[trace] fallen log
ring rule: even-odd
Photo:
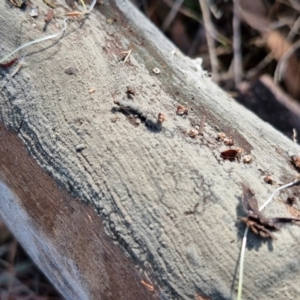
[[[11,77],[14,66],[0,70],[0,117],[2,124],[0,130],[0,215],[38,265],[67,299],[191,299],[197,295],[214,299],[234,299],[236,294],[238,265],[241,241],[245,227],[237,218],[244,214],[241,205],[242,183],[247,184],[261,205],[275,188],[264,181],[265,174],[271,175],[277,183],[292,181],[298,173],[290,160],[290,156],[299,152],[297,145],[238,104],[212,82],[202,70],[198,60],[191,60],[180,54],[170,42],[127,1],[115,0],[99,4],[88,14],[67,20],[67,27],[62,33],[63,17],[69,11],[63,1],[56,9],[56,19],[47,25],[48,33],[62,32],[58,37],[29,46],[25,59],[27,66]],[[300,264],[297,249],[300,232],[297,226],[291,225],[278,232],[278,241],[269,241],[250,233],[244,269],[244,297],[248,299],[295,299],[299,293],[298,277],[300,273]],[[19,45],[43,36],[44,18],[32,19],[23,11],[0,2],[1,41],[7,54]],[[265,212],[269,217],[290,216],[291,212],[282,201],[276,200]],[[293,187],[280,194],[282,200],[289,196],[299,197],[299,188]],[[46,4],[36,0],[41,12],[47,13]],[[233,144],[217,138],[223,133]],[[229,157],[229,149],[236,151],[236,155]]]

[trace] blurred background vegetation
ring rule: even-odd
[[[298,133],[300,129],[300,81],[299,54],[300,42],[299,38],[300,18],[300,0],[294,0],[145,0],[131,0],[152,22],[157,25],[174,44],[185,54],[192,58],[201,57],[203,61],[202,67],[213,75],[213,80],[239,102],[255,113],[262,119],[269,123],[290,138],[294,127]]]
[[[43,274],[36,266],[7,228],[4,223],[0,219],[0,299],[3,300],[64,300],[63,299]]]
[[[300,0],[294,0],[150,0],[131,0],[147,17],[161,29],[164,33],[184,54],[194,58],[201,57],[203,61],[202,67],[213,75],[212,79],[239,102],[250,109],[260,117],[291,138],[293,127],[300,133],[300,85],[299,56]],[[8,300],[63,299],[34,264],[2,222],[0,222],[0,300]],[[34,0],[25,2],[29,7],[34,5]],[[24,13],[29,13],[25,8]]]

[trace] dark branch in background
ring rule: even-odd
[[[219,81],[219,65],[216,52],[215,46],[215,42],[213,38],[212,32],[214,32],[214,28],[211,19],[210,13],[206,0],[199,0],[203,17],[205,28],[207,42],[209,50],[209,54],[211,63],[211,66],[213,78],[214,81],[217,82]]]

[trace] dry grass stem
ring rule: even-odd
[[[84,15],[84,12],[77,11],[74,11],[66,13],[66,16],[71,17],[75,17],[80,15]]]
[[[235,87],[237,88],[238,84],[241,82],[243,73],[242,64],[242,60],[241,39],[241,30],[240,26],[241,24],[238,12],[238,5],[236,0],[234,0],[233,5],[234,10],[233,13],[233,49],[234,51],[233,56],[234,64],[233,62],[234,70],[234,77]]]
[[[274,73],[274,82],[276,83],[280,82],[287,67],[287,62],[288,60],[295,52],[300,46],[300,40],[299,40],[293,44],[282,56],[278,62],[277,66]]]
[[[84,9],[84,13],[88,12],[87,11],[85,3],[83,0],[80,0],[80,2],[82,5]]]
[[[199,0],[200,5],[203,17],[206,34],[206,37],[209,50],[209,54],[211,62],[212,72],[215,83],[219,81],[218,70],[219,70],[219,66],[216,52],[215,43],[211,33],[215,31],[212,23],[209,9],[206,0]]]
[[[271,52],[265,56],[263,60],[262,60],[253,68],[248,71],[246,77],[249,81],[250,80],[258,75],[267,65],[271,63],[274,58]]]
[[[292,41],[297,34],[298,36],[298,32],[300,27],[300,17],[298,17],[296,21],[294,23],[287,37],[287,40],[291,41],[291,39]]]
[[[124,65],[126,63],[129,58],[131,54],[132,50],[131,49],[127,51],[123,51],[120,53],[125,54],[127,54],[123,61]]]

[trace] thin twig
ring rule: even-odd
[[[84,13],[88,12],[87,11],[87,9],[84,1],[82,0],[80,0],[81,3],[84,9]]]
[[[289,1],[293,8],[299,11],[300,11],[300,4],[298,0],[289,0]]]
[[[274,82],[277,83],[281,81],[282,75],[286,69],[287,65],[287,61],[290,57],[300,46],[300,40],[299,40],[293,44],[282,56],[278,62],[274,74]]]
[[[196,51],[196,50],[200,43],[198,42],[201,41],[201,38],[203,30],[203,26],[199,25],[201,26],[198,26],[197,32],[194,37],[191,45],[188,52],[188,56],[193,56]]]
[[[222,10],[219,10],[217,6],[214,2],[214,1],[209,0],[208,3],[210,10],[216,19],[220,19],[223,14],[221,11]]]
[[[193,20],[194,20],[200,24],[203,25],[203,20],[196,14],[191,10],[186,7],[182,6],[183,7],[180,7],[178,11],[182,14]],[[212,37],[221,44],[224,45],[232,45],[231,40],[224,35],[223,35],[219,32],[215,30],[212,32],[211,33]],[[173,7],[173,3],[172,0],[162,0],[165,4],[171,8]]]
[[[265,56],[263,60],[262,60],[253,68],[248,71],[246,77],[249,81],[250,80],[256,76],[257,76],[258,73],[270,63],[274,58],[272,53],[271,52]]]
[[[161,29],[164,33],[165,32],[173,21],[177,14],[179,9],[182,5],[184,0],[176,0],[172,7],[170,12],[165,19],[162,25]]]
[[[296,21],[294,23],[287,37],[287,40],[291,41],[298,33],[298,31],[300,27],[300,17],[298,17]]]
[[[178,9],[180,13],[186,16],[191,19],[196,21],[202,24],[203,23],[199,16],[192,10],[188,8],[184,7],[181,7]],[[174,4],[172,1],[173,0],[163,0],[163,1],[168,7],[172,8]]]
[[[279,19],[281,20],[275,21],[269,24],[269,29],[274,30],[276,30],[285,26],[289,26],[289,27],[293,25],[295,23],[294,18],[290,17],[282,17],[284,18]]]
[[[278,192],[286,188],[294,185],[299,182],[300,182],[300,179],[298,178],[293,181],[278,188],[273,192],[269,198],[259,209],[259,211],[262,211],[273,199]]]
[[[247,236],[249,229],[249,227],[246,227],[243,238],[241,250],[240,261],[239,279],[238,290],[237,300],[240,300],[242,295],[242,290],[243,278],[244,262],[245,252],[247,240]]]
[[[94,7],[97,1],[98,0],[93,0],[91,4],[90,3],[89,11],[85,14],[90,14]]]
[[[215,46],[214,40],[212,37],[212,33],[214,30],[213,25],[211,19],[210,13],[206,0],[199,0],[200,5],[203,17],[206,34],[207,43],[208,45],[211,64],[213,77],[215,82],[218,82],[218,72],[219,68],[218,63]]]
[[[120,53],[125,54],[127,54],[123,61],[124,65],[126,63],[129,58],[131,54],[132,50],[131,49],[127,51],[123,51]]]

